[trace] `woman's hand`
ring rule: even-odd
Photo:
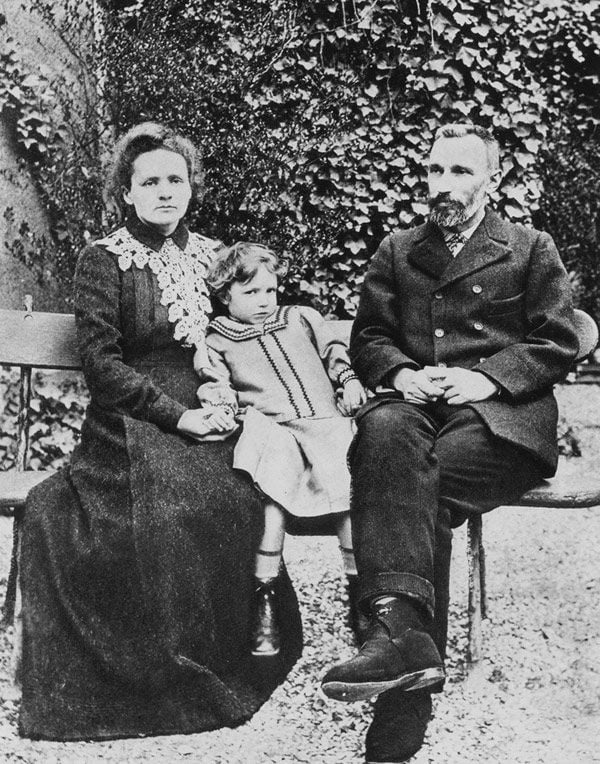
[[[220,433],[233,432],[238,426],[230,409],[222,407],[210,408],[189,409],[184,412],[178,421],[177,428],[181,433],[200,440],[205,436],[211,433]]]
[[[344,384],[341,398],[338,402],[338,408],[344,416],[351,416],[366,402],[367,396],[365,389],[358,379],[350,379]]]

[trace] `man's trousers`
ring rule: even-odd
[[[451,406],[442,401],[420,406],[394,397],[357,415],[358,430],[349,453],[352,482],[351,505],[355,554],[361,581],[361,601],[367,601],[378,595],[405,595],[419,601],[432,619],[432,634],[443,658],[446,646],[452,528],[461,525],[470,515],[484,513],[500,505],[517,501],[522,494],[541,480],[541,469],[536,457],[522,448],[494,436],[476,412],[468,406]]]

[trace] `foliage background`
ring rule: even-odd
[[[262,241],[287,254],[293,263],[284,299],[310,303],[323,311],[345,317],[354,315],[365,265],[386,232],[421,220],[426,210],[423,160],[438,124],[467,119],[493,127],[502,147],[504,181],[494,201],[502,213],[515,221],[534,222],[554,234],[573,278],[579,303],[600,317],[597,229],[600,183],[598,177],[599,5],[581,0],[516,0],[491,4],[480,0],[317,0],[306,2],[251,0],[145,0],[113,2],[48,2],[33,0],[41,21],[61,36],[68,52],[63,75],[50,75],[44,68],[28,71],[6,27],[0,65],[0,104],[11,118],[25,168],[32,175],[52,219],[51,241],[36,239],[14,209],[4,212],[15,223],[10,248],[41,275],[68,283],[81,245],[115,223],[101,211],[101,163],[113,137],[141,119],[160,119],[182,130],[204,148],[207,193],[191,212],[191,225],[227,242],[243,238]]]
[[[111,228],[117,221],[102,205],[102,166],[114,137],[142,119],[160,119],[185,133],[204,149],[206,192],[190,211],[191,226],[226,242],[244,239],[261,241],[289,256],[292,266],[284,288],[284,300],[311,304],[329,315],[353,316],[366,264],[386,232],[422,221],[427,209],[424,164],[436,127],[446,122],[470,120],[493,128],[501,144],[504,180],[493,202],[506,217],[551,231],[572,277],[576,301],[600,319],[600,272],[598,234],[600,199],[600,4],[581,0],[508,0],[492,4],[479,0],[163,0],[28,0],[40,23],[62,42],[62,66],[27,63],[0,13],[0,108],[20,153],[20,169],[32,178],[52,224],[48,236],[38,236],[10,205],[3,213],[12,233],[4,245],[41,278],[58,281],[67,296],[77,255],[84,243]],[[85,400],[79,380],[38,380],[31,467],[60,466],[75,442]],[[0,371],[0,387],[7,405],[0,422],[0,456],[5,469],[14,460],[12,422],[16,401],[16,377]],[[564,422],[562,448],[574,450]]]
[[[67,374],[48,374],[36,373],[32,381],[34,393],[31,401],[30,418],[30,443],[28,468],[34,470],[57,469],[65,465],[79,438],[84,411],[88,401],[88,395],[81,375]],[[0,415],[0,470],[8,470],[16,466],[16,423],[19,404],[19,376],[17,371],[0,367],[0,398],[5,403]]]
[[[445,122],[470,120],[493,128],[501,144],[504,180],[493,202],[507,218],[544,227],[554,235],[571,275],[577,302],[600,318],[600,280],[598,248],[599,179],[600,13],[598,3],[520,0],[490,4],[477,0],[314,0],[310,2],[230,0],[135,0],[131,2],[32,2],[39,20],[64,42],[63,70],[27,66],[1,17],[3,45],[0,55],[0,103],[19,147],[22,170],[31,175],[52,223],[49,238],[35,236],[16,210],[9,207],[3,213],[14,229],[8,248],[43,278],[57,279],[68,293],[76,257],[83,244],[117,223],[101,204],[102,166],[113,137],[142,119],[155,119],[175,126],[203,147],[206,191],[190,212],[192,226],[227,242],[245,238],[266,243],[290,257],[292,267],[285,285],[284,300],[309,303],[329,315],[353,316],[366,264],[386,232],[422,221],[427,209],[423,163],[436,128]],[[77,379],[38,380],[31,467],[60,466],[75,442],[85,400]],[[0,382],[7,404],[0,427],[0,448],[5,468],[11,464],[12,418],[16,404],[16,377],[3,371]]]

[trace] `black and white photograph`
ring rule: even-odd
[[[30,764],[186,764],[600,764],[600,4],[595,0],[99,0],[0,0],[0,761]]]

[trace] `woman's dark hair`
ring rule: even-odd
[[[161,149],[180,154],[186,163],[193,196],[197,197],[203,190],[203,176],[201,154],[191,141],[168,127],[155,122],[144,122],[131,128],[116,142],[108,168],[105,186],[105,200],[109,206],[115,207],[122,217],[126,207],[123,197],[123,189],[129,189],[133,172],[133,164],[139,155]]]
[[[234,282],[247,283],[255,276],[260,266],[264,265],[268,271],[280,277],[287,273],[289,263],[271,250],[259,244],[248,242],[239,242],[220,251],[209,267],[206,280],[212,291],[221,301],[225,301],[229,287]]]

